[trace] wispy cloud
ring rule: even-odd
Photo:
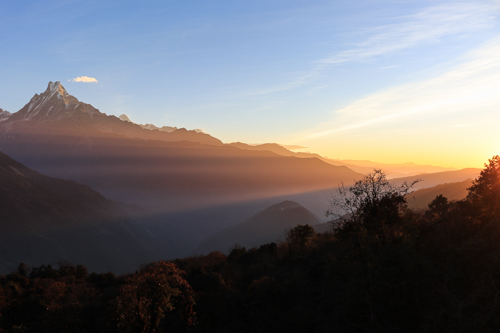
[[[500,107],[500,95],[498,91],[500,84],[500,39],[497,39],[468,55],[467,60],[455,68],[432,79],[421,82],[398,86],[373,94],[355,102],[334,113],[334,120],[321,124],[315,129],[304,135],[302,139],[311,139],[349,132],[362,132],[375,128],[392,128],[397,125],[410,124],[427,119],[438,119],[441,115],[454,114],[448,118],[460,121],[465,117],[475,116],[482,121],[489,116],[497,114]]]
[[[498,12],[498,6],[491,4],[467,3],[453,3],[429,8],[406,18],[404,23],[392,24],[373,28],[374,33],[351,49],[345,50],[325,59],[317,60],[321,63],[332,64],[338,64],[365,59],[386,54],[432,42],[438,41],[445,36],[472,32],[482,30],[493,26],[495,18],[492,13]]]
[[[430,7],[413,14],[396,18],[405,22],[381,26],[371,27],[366,32],[360,31],[366,37],[352,48],[341,51],[329,57],[313,61],[313,67],[298,76],[281,84],[264,89],[254,91],[244,95],[265,95],[289,90],[310,84],[326,70],[331,66],[347,63],[389,54],[414,47],[442,41],[446,37],[464,35],[468,33],[480,31],[494,27],[496,23],[496,17],[500,12],[500,0],[498,2],[478,3],[473,2],[453,3]],[[385,66],[384,69],[390,69],[398,66]]]
[[[96,83],[99,81],[95,78],[86,76],[80,76],[82,77],[78,77],[71,79],[71,82],[77,82],[92,83]],[[70,81],[69,79],[68,81]]]
[[[303,74],[303,75],[282,84],[267,88],[259,90],[257,90],[244,94],[244,96],[265,95],[277,92],[287,91],[288,90],[302,86],[310,82],[312,78],[318,75],[320,70],[320,66],[318,66],[307,73]]]

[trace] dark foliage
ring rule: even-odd
[[[250,249],[236,246],[228,256],[218,252],[166,262],[153,263],[134,274],[116,277],[112,274],[88,274],[85,267],[61,263],[56,268],[49,265],[33,268],[21,264],[15,273],[0,277],[0,332],[335,332],[497,332],[500,328],[500,214],[498,208],[500,159],[495,156],[470,189],[466,200],[451,203],[444,196],[437,196],[425,213],[414,213],[406,207],[405,195],[409,188],[390,187],[382,173],[376,172],[344,192],[355,206],[349,215],[330,232],[318,234],[308,225],[300,225],[289,231],[287,241],[279,244],[273,243]]]

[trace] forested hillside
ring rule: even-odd
[[[497,332],[500,328],[500,305],[498,301],[498,290],[500,286],[500,157],[495,155],[469,189],[466,199],[451,203],[444,196],[436,196],[425,212],[419,213],[408,209],[405,197],[412,185],[392,186],[381,171],[371,174],[349,187],[342,188],[340,197],[332,203],[331,216],[336,217],[337,208],[350,210],[351,214],[340,221],[332,231],[318,234],[309,225],[300,225],[290,230],[286,241],[279,244],[272,243],[251,249],[235,247],[228,256],[215,251],[207,255],[153,263],[132,274],[117,277],[112,274],[89,274],[85,268],[62,263],[57,267],[45,266],[31,268],[21,264],[16,272],[0,278],[0,329],[6,332],[314,332],[338,331],[343,332]]]

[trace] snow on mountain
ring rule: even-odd
[[[28,104],[15,115],[18,121],[21,116],[23,120],[32,120],[44,122],[49,121],[55,121],[68,118],[73,121],[80,119],[85,119],[92,122],[102,122],[107,115],[102,113],[91,105],[81,102],[76,98],[68,93],[59,81],[54,82],[50,81],[45,92],[39,95],[35,94]],[[170,133],[178,130],[178,128],[169,126],[158,127],[152,124],[135,124],[144,129]],[[127,115],[123,114],[117,118],[128,123],[134,124]],[[192,131],[199,134],[207,134],[198,128]]]
[[[173,127],[169,126],[158,127],[152,124],[138,124],[141,128],[149,130],[157,130],[165,132],[172,132],[179,129],[177,127]],[[123,121],[133,123],[126,114],[121,114],[118,118]],[[197,129],[193,130],[197,133],[205,133],[201,130]]]
[[[152,124],[148,124],[148,123],[143,125],[141,124],[140,126],[145,129],[152,130],[157,130],[160,128]]]
[[[143,125],[135,124],[125,115],[121,115],[120,118],[103,113],[91,105],[80,101],[75,97],[69,94],[59,81],[54,82],[50,81],[43,93],[34,95],[28,103],[18,112],[11,114],[3,111],[0,115],[0,136],[7,138],[6,133],[14,131],[56,133],[64,132],[68,135],[73,136],[77,133],[86,137],[90,135],[98,136],[107,135],[117,135],[123,137],[165,141],[188,141],[209,144],[222,145],[221,141],[199,130],[189,130],[166,126],[160,128],[150,124]]]
[[[145,125],[139,124],[143,129],[153,130],[157,130],[165,132],[172,132],[178,129],[177,127],[173,127],[169,126],[158,127],[152,124],[143,124]]]
[[[9,112],[0,108],[0,122],[3,121],[7,120],[12,114]]]
[[[93,114],[101,114],[98,110],[88,104],[83,103],[73,96],[69,94],[59,81],[54,82],[50,81],[46,90],[41,94],[35,94],[28,104],[27,104],[18,112],[14,114],[13,120],[26,120],[47,121],[60,120],[66,118],[73,118],[74,116],[82,111],[92,118]]]

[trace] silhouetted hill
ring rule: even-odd
[[[196,250],[197,253],[206,253],[217,250],[225,252],[230,250],[230,248],[236,244],[249,248],[262,245],[268,243],[284,240],[286,232],[299,224],[303,224],[315,225],[321,222],[319,218],[296,202],[288,201],[283,202],[273,205],[256,214],[245,221],[221,231],[213,235],[202,241]]]
[[[71,181],[48,177],[33,171],[0,152],[0,273],[5,273],[15,269],[20,262],[36,265],[51,263],[63,260],[86,265],[93,270],[100,271],[129,272],[138,268],[140,264],[156,259],[170,248],[174,248],[178,245],[171,239],[165,238],[158,241],[146,228],[148,222],[137,217],[145,213],[143,209],[109,200],[87,186]]]
[[[406,197],[409,207],[413,209],[427,209],[430,202],[436,198],[436,196],[441,195],[445,196],[450,201],[456,201],[461,200],[466,198],[468,192],[467,188],[471,187],[472,183],[472,179],[469,179],[461,182],[449,183],[441,184],[433,187],[421,189],[410,193]]]

